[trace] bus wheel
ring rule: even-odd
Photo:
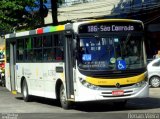
[[[60,90],[60,103],[62,108],[65,109],[70,109],[71,105],[71,102],[69,101],[67,101],[67,96],[66,98],[65,90],[63,85],[61,85]]]
[[[22,86],[22,92],[24,101],[27,102],[30,100],[30,97],[28,93],[28,88],[27,83],[24,79]]]

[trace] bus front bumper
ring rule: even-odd
[[[140,86],[133,86],[122,88],[106,88],[105,90],[105,88],[97,90],[90,89],[86,87],[81,87],[81,91],[80,89],[75,96],[75,100],[76,102],[91,101],[98,101],[102,100],[103,101],[107,100],[105,101],[114,100],[124,100],[137,98],[141,98],[148,97],[149,95],[149,86],[148,82],[145,82],[142,86],[138,87]],[[118,93],[113,93],[113,92],[117,92]]]

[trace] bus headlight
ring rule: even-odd
[[[135,84],[136,86],[137,87],[141,87],[147,82],[143,80],[144,81],[139,82]]]
[[[83,86],[84,86],[91,89],[98,90],[100,87],[94,85],[88,82],[86,82],[86,80],[82,78],[79,78],[79,80]]]

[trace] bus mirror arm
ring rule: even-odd
[[[75,50],[77,46],[77,42],[76,39],[73,39],[73,45],[72,43],[73,47],[73,50]]]

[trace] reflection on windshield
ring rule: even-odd
[[[99,38],[93,37],[81,37],[80,40],[79,57],[78,62],[79,60],[79,66],[81,69],[92,70],[123,70],[140,68],[144,67],[143,53],[142,46],[142,37],[140,36],[131,36],[131,34],[126,35],[128,36],[120,36],[100,37]]]

